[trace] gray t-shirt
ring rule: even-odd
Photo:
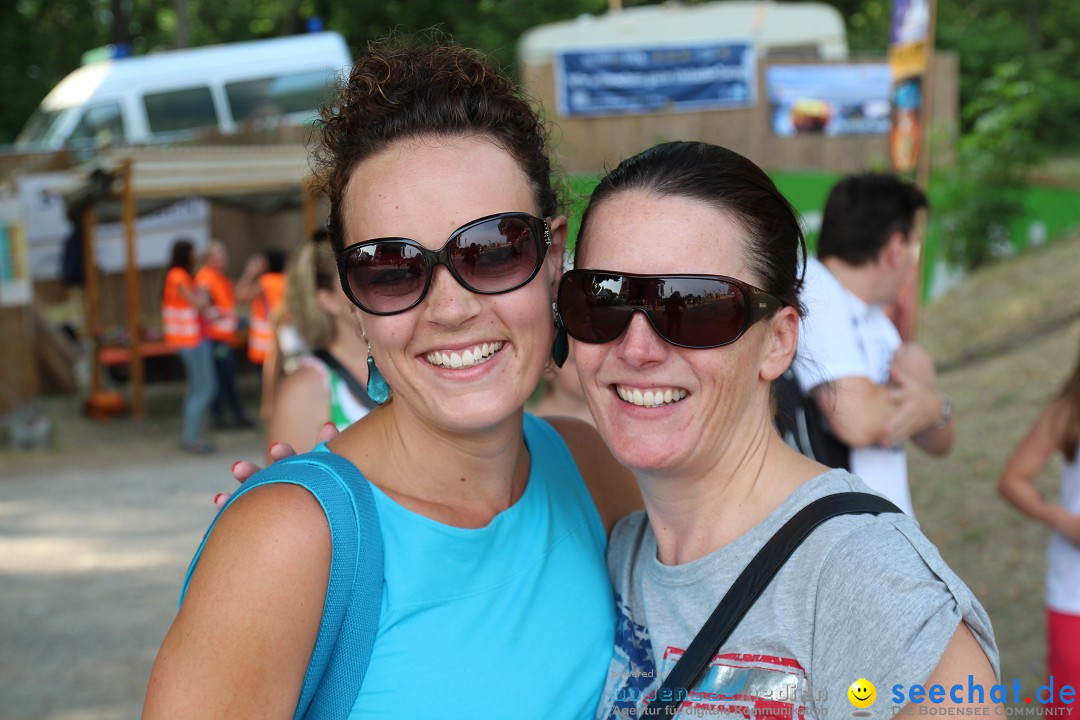
[[[948,567],[910,515],[891,513],[879,515],[845,515],[820,525],[793,554],[721,648],[701,682],[691,692],[678,717],[768,716],[803,718],[847,717],[854,709],[847,696],[848,688],[861,677],[876,685],[877,699],[869,709],[877,717],[891,718],[891,686],[924,683],[936,667],[962,618],[968,625],[999,675],[999,658],[989,618],[969,589]],[[833,470],[806,482],[752,530],[715,552],[687,564],[666,567],[658,561],[655,537],[643,511],[626,517],[614,529],[608,548],[608,565],[616,593],[617,615],[616,644],[597,718],[634,717],[649,700],[748,561],[789,518],[808,503],[824,495],[849,491],[872,492],[860,479],[843,470]]]

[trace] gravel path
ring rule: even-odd
[[[196,458],[178,450],[179,420],[174,416],[182,389],[177,383],[149,387],[148,420],[138,424],[129,418],[96,423],[79,416],[75,397],[45,398],[41,404],[55,427],[54,446],[47,450],[0,450],[0,720],[132,720],[139,717],[148,676],[157,648],[175,613],[178,591],[188,562],[214,512],[211,497],[232,485],[228,469],[233,459],[258,459],[262,451],[261,430],[231,431],[217,434],[218,454]]]

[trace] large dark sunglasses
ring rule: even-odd
[[[771,315],[784,305],[780,300],[766,292],[734,278],[712,275],[644,275],[593,270],[571,270],[564,275],[559,285],[557,307],[561,322],[572,337],[587,343],[607,343],[616,340],[627,328],[635,311],[643,313],[659,336],[672,345],[697,349],[714,348],[733,343],[753,324]]]
[[[539,271],[552,240],[548,221],[526,213],[512,212],[492,215],[471,222],[457,229],[439,250],[433,252],[412,239],[395,237],[367,240],[347,247],[337,254],[337,264],[342,288],[352,303],[371,315],[390,315],[404,312],[418,305],[427,294],[435,268],[440,264],[446,267],[460,285],[477,294],[498,294],[510,292],[527,284]]]

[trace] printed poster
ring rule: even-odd
[[[891,121],[891,107],[890,96],[892,77],[888,64],[821,65],[776,65],[768,67],[765,74],[766,92],[771,108],[771,123],[774,134],[785,137],[807,134],[819,134],[827,136],[865,135],[885,135],[889,133]]]
[[[66,173],[41,173],[21,176],[18,183],[18,195],[23,215],[30,275],[35,279],[59,279],[64,245],[74,228],[62,198],[53,188],[63,187],[68,178]],[[199,253],[210,241],[210,206],[207,200],[193,197],[181,200],[158,211],[141,216],[136,221],[136,264],[141,269],[161,267],[169,263],[172,242],[180,238],[191,239]],[[98,224],[95,235],[95,254],[98,267],[103,272],[120,272],[126,267],[124,230],[121,222]]]
[[[756,103],[756,62],[753,44],[750,40],[712,44],[611,48],[560,53],[556,56],[555,69],[558,113],[562,116],[595,116],[625,114],[644,114],[670,110],[687,111],[750,107]]]
[[[32,282],[30,275],[25,233],[18,199],[14,197],[0,198],[0,306],[6,307],[29,305],[32,299]]]

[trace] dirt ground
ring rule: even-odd
[[[218,432],[219,453],[195,458],[178,450],[180,383],[148,385],[148,420],[138,423],[129,418],[94,423],[81,417],[74,397],[43,398],[42,406],[56,427],[51,449],[30,451],[0,450],[0,720],[131,720],[138,717],[152,659],[175,610],[178,590],[190,557],[213,513],[212,495],[233,485],[227,468],[233,459],[260,459],[263,438],[258,430]],[[923,313],[922,339],[944,366],[940,386],[952,397],[959,422],[957,444],[949,458],[933,461],[910,449],[913,500],[922,528],[989,610],[1001,651],[1003,681],[1019,678],[1025,690],[1043,683],[1045,649],[1042,601],[1047,531],[1003,504],[994,487],[1004,460],[1074,363],[1080,338],[1080,293],[1076,292],[1076,268],[1080,267],[1080,237],[981,272]],[[1056,495],[1057,463],[1040,477],[1040,485],[1050,496]]]
[[[175,612],[179,588],[189,560],[213,514],[212,495],[233,485],[228,469],[233,459],[259,459],[263,451],[259,430],[217,432],[218,454],[198,458],[179,451],[180,383],[148,385],[148,419],[140,424],[129,418],[94,423],[79,416],[76,398],[44,397],[42,407],[55,427],[54,445],[48,450],[0,450],[0,720],[133,720],[139,717],[148,676],[157,648]]]

